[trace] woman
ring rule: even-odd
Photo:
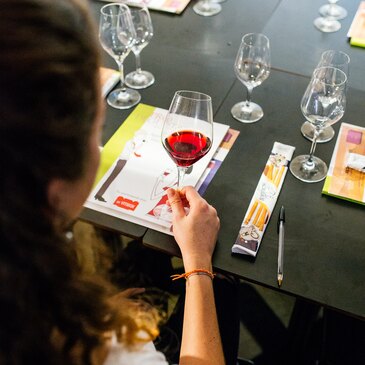
[[[0,154],[2,174],[0,192],[0,363],[9,364],[151,364],[166,364],[164,356],[153,349],[150,342],[157,334],[153,311],[145,312],[130,300],[115,296],[116,290],[99,278],[83,276],[77,265],[73,244],[64,234],[71,223],[78,215],[91,188],[99,162],[99,146],[103,117],[103,106],[98,76],[100,61],[95,31],[84,3],[80,0],[0,0]],[[219,226],[217,212],[190,187],[180,194],[170,189],[168,195],[173,212],[174,235],[181,249],[187,273],[199,268],[200,274],[193,273],[186,279],[186,292],[184,330],[181,349],[180,364],[224,364],[216,316],[211,277],[211,258]],[[190,206],[190,213],[186,217],[181,198]]]

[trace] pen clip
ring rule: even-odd
[[[277,225],[277,231],[279,235],[280,226],[281,222],[285,223],[285,211],[284,206],[281,206],[279,213]]]

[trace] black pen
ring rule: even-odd
[[[282,283],[283,279],[283,275],[284,253],[284,234],[285,230],[284,226],[285,220],[285,211],[284,206],[281,206],[278,219],[277,227],[279,236],[278,251],[278,259],[277,276],[278,286],[280,287]]]

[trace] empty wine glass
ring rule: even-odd
[[[199,92],[182,90],[184,91],[177,91],[174,96],[172,101],[162,129],[161,138],[163,146],[177,166],[178,170],[178,179],[177,188],[181,189],[184,176],[188,168],[207,154],[211,147],[213,140],[213,120],[212,101],[210,96]]]
[[[200,0],[193,6],[193,10],[199,15],[204,16],[212,16],[217,14],[221,12],[222,8],[220,4],[219,5],[216,1],[210,0]]]
[[[138,5],[129,5],[132,17],[132,18],[136,32],[136,40],[132,48],[132,52],[134,53],[136,61],[136,70],[126,75],[125,82],[126,85],[135,89],[142,89],[148,87],[154,83],[155,79],[152,73],[141,69],[140,52],[146,47],[153,36],[153,28],[151,19],[150,14],[147,7],[138,6]]]
[[[120,109],[128,109],[139,103],[141,96],[137,91],[125,87],[124,83],[123,62],[131,50],[136,38],[136,34],[129,8],[124,4],[119,3],[117,4],[109,4],[102,7],[101,12],[99,28],[99,37],[102,47],[108,54],[114,58],[119,68],[120,76],[121,88],[115,90],[110,93],[107,98],[108,105]]]
[[[326,4],[320,7],[319,12],[322,16],[332,17],[334,19],[339,20],[344,19],[347,15],[347,10],[342,7],[338,5],[337,4],[338,0],[328,0],[329,4]]]
[[[337,68],[344,72],[347,77],[347,81],[349,78],[349,68],[350,58],[345,52],[333,50],[328,50],[322,53],[321,58],[317,66],[318,67],[329,66]],[[333,128],[330,126],[321,130],[317,139],[317,143],[324,143],[329,141],[333,139],[335,132]],[[302,124],[301,131],[302,135],[309,140],[312,141],[314,134],[315,129],[312,124],[306,121]]]
[[[262,109],[258,104],[251,102],[251,95],[253,88],[259,85],[268,78],[270,71],[270,51],[269,40],[265,35],[256,33],[251,33],[243,36],[237,55],[234,66],[234,70],[237,77],[247,88],[247,96],[246,101],[240,102],[234,105],[231,110],[232,116],[237,120],[244,123],[252,123],[261,119],[264,114]]]
[[[330,3],[326,5],[331,9],[320,13],[324,16],[319,17],[314,20],[314,24],[320,31],[325,32],[334,32],[338,31],[341,27],[341,23],[334,17],[331,14],[333,7],[338,0],[328,0],[329,2]]]
[[[341,119],[344,114],[346,105],[346,84],[347,78],[344,72],[334,67],[320,67],[315,70],[312,78],[305,92],[301,101],[301,110],[306,119],[315,126],[315,131],[309,155],[300,155],[293,159],[290,164],[290,170],[293,175],[300,180],[305,182],[312,183],[323,180],[327,174],[327,166],[324,161],[314,156],[315,149],[318,136],[321,130],[335,123]]]

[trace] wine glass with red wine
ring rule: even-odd
[[[177,166],[178,170],[178,179],[177,188],[181,190],[183,179],[188,168],[207,154],[211,147],[213,140],[213,119],[212,102],[210,96],[199,92],[191,91],[177,91],[174,96],[172,101],[162,129],[161,139],[163,146]]]

